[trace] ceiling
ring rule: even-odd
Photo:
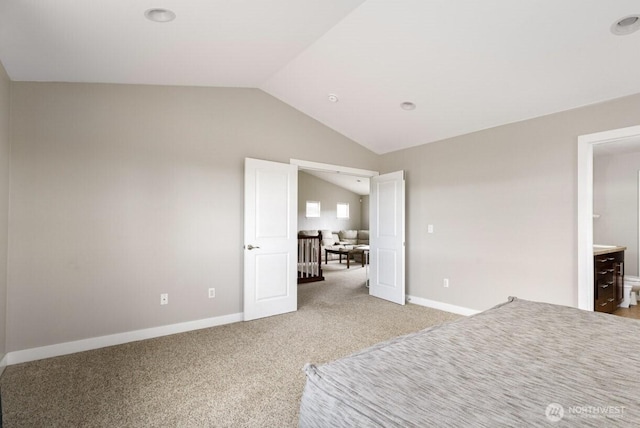
[[[362,196],[370,194],[370,178],[357,176],[342,173],[318,171],[316,170],[300,170],[316,177]]]
[[[113,0],[106,2],[67,0],[0,0],[0,59],[14,81],[57,81],[259,88],[276,97],[375,152],[380,154],[640,92],[640,31],[626,36],[612,35],[609,27],[620,18],[640,12],[638,0],[525,0],[161,0]],[[170,23],[153,23],[144,18],[145,10],[156,7],[172,9],[178,17]],[[405,101],[414,102],[416,110],[406,111],[399,107]],[[328,94],[336,94],[338,102],[329,102]]]

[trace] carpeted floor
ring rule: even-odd
[[[299,308],[297,312],[249,322],[243,322],[7,367],[0,381],[4,427],[297,427],[299,401],[306,381],[301,368],[308,362],[320,363],[334,360],[381,341],[457,318],[457,315],[413,305],[400,306],[368,296],[368,290],[364,287],[365,269],[357,265],[347,270],[345,265],[332,262],[325,269],[327,281],[299,285]]]

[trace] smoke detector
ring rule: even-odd
[[[627,35],[632,33],[640,29],[640,15],[630,15],[622,18],[613,23],[610,29],[613,34],[618,35]]]
[[[173,21],[176,17],[176,15],[173,11],[166,9],[158,8],[154,8],[148,10],[144,13],[145,17],[151,21],[155,22],[162,23]]]

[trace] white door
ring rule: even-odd
[[[405,305],[405,191],[404,170],[371,178],[370,208],[370,294],[374,296],[400,304]]]
[[[244,321],[280,314],[297,310],[297,180],[298,174],[296,165],[285,164],[246,158],[245,164],[244,247]]]

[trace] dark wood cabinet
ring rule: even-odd
[[[605,312],[612,313],[623,300],[624,264],[624,251],[616,251],[616,252],[594,255],[594,310],[600,312]]]

